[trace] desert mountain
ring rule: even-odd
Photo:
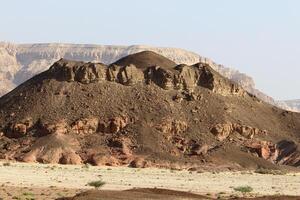
[[[300,99],[295,99],[297,100],[289,100],[283,101],[279,101],[279,103],[293,111],[299,112],[300,108]]]
[[[0,98],[0,158],[31,162],[72,164],[89,163],[96,165],[127,165],[137,167],[205,168],[210,169],[223,168],[236,169],[264,167],[276,168],[281,165],[300,166],[300,154],[298,150],[300,127],[300,114],[282,110],[261,101],[247,92],[240,86],[216,72],[206,61],[191,65],[176,65],[173,61],[154,52],[144,51],[123,58],[110,65],[61,59],[53,64],[49,69],[35,76]]]
[[[58,44],[54,43],[46,44],[20,44],[6,43],[2,42],[0,45],[0,96],[12,90],[13,88],[27,80],[33,76],[48,69],[53,63],[61,58],[80,61],[90,62],[100,62],[106,64],[110,64],[125,56],[143,51],[149,50],[162,55],[168,58],[172,61],[178,64],[184,64],[191,65],[199,62],[199,61],[207,63],[215,70],[227,78],[236,82],[249,92],[255,95],[264,101],[285,109],[291,109],[285,104],[276,102],[275,100],[256,89],[252,78],[236,70],[215,63],[209,59],[198,55],[195,53],[180,49],[172,48],[162,48],[147,46],[135,45],[137,46],[114,46],[92,45],[68,44]]]

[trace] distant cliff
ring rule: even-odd
[[[166,57],[178,64],[194,64],[200,61],[208,63],[217,71],[224,76],[238,83],[248,91],[266,102],[277,105],[277,103],[270,97],[255,89],[255,84],[252,78],[234,69],[223,66],[215,63],[209,59],[192,52],[176,48],[165,48],[146,46],[141,45],[125,46],[99,45],[71,44],[52,43],[44,44],[17,44],[2,42],[0,44],[0,96],[1,96],[13,89],[13,88],[27,80],[36,74],[46,70],[56,61],[62,58],[73,60],[99,62],[106,64],[110,64],[123,57],[131,54],[147,50],[153,51]],[[284,109],[289,109],[285,104],[284,105]]]

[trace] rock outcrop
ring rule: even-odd
[[[248,141],[245,145],[246,147],[250,149],[251,152],[264,159],[280,165],[300,166],[300,151],[298,150],[298,146],[295,142],[291,141],[283,140],[275,144],[271,142],[263,141]]]
[[[193,92],[196,87],[204,87],[218,94],[225,95],[235,95],[242,96],[247,93],[239,86],[235,83],[225,79],[206,64],[199,63],[191,66],[184,65],[180,65],[173,67],[162,67],[158,66],[146,67],[136,66],[132,64],[120,66],[116,65],[115,63],[109,66],[103,64],[78,62],[61,59],[52,66],[48,72],[49,76],[61,81],[66,81],[70,82],[75,81],[86,84],[94,82],[104,81],[105,80],[119,83],[125,85],[132,85],[140,83],[146,83],[148,84],[153,83],[166,90],[182,90],[190,92]],[[140,54],[149,54],[147,52],[136,53],[137,57]],[[143,64],[143,61],[138,62]],[[118,62],[118,63],[122,64],[124,63]]]
[[[248,139],[252,139],[254,136],[261,135],[267,135],[267,131],[265,130],[261,130],[257,128],[245,125],[238,124],[234,123],[227,122],[227,123],[216,124],[211,130],[212,133],[217,137],[219,141],[222,141],[229,137],[231,135],[235,133],[237,133],[242,136]]]

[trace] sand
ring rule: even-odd
[[[191,192],[199,194],[213,195],[217,194],[236,195],[241,194],[233,189],[240,186],[249,186],[253,188],[252,196],[271,195],[300,195],[300,173],[294,173],[282,175],[259,174],[252,172],[221,172],[217,173],[207,172],[200,173],[196,172],[171,170],[167,169],[158,169],[150,168],[140,169],[124,167],[98,167],[86,165],[53,165],[47,164],[8,162],[4,161],[0,163],[0,184],[2,189],[0,194],[4,195],[3,188],[8,192],[14,188],[23,188],[22,192],[26,192],[26,188],[32,191],[37,190],[37,192],[46,188],[55,190],[62,195],[61,192],[65,190],[65,194],[72,195],[79,191],[91,189],[87,184],[92,181],[102,180],[107,183],[100,189],[107,190],[121,190],[133,188],[160,188]]]

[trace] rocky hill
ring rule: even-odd
[[[148,50],[158,53],[168,58],[178,64],[194,64],[200,61],[209,64],[215,70],[227,78],[237,83],[249,92],[255,95],[262,100],[266,102],[288,110],[299,111],[298,107],[290,108],[288,104],[282,102],[278,102],[255,88],[255,84],[252,78],[232,68],[229,68],[216,63],[209,59],[192,52],[175,48],[163,48],[137,45],[131,46],[92,45],[72,44],[51,43],[47,44],[17,44],[0,42],[0,96],[10,91],[15,87],[37,74],[46,70],[55,62],[61,58],[82,61],[100,62],[106,64],[110,64],[123,57],[131,54],[143,51]]]
[[[238,169],[279,168],[283,165],[300,166],[299,138],[300,126],[300,114],[282,110],[261,101],[234,82],[220,75],[206,62],[201,62],[191,65],[178,65],[169,59],[151,51],[144,51],[121,59],[110,65],[61,59],[44,72],[40,73],[0,98],[0,158],[31,162],[73,164],[90,163],[94,165],[102,165],[142,167],[161,167],[199,169]]]

